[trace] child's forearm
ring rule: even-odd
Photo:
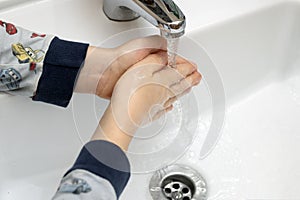
[[[115,121],[115,117],[113,115],[112,109],[112,105],[110,104],[101,119],[95,132],[91,139],[92,141],[97,140],[103,140],[111,142],[118,146],[125,151],[127,151],[130,143],[133,137],[135,130],[134,131],[133,129],[131,133],[126,133],[122,130],[119,128],[119,124]]]

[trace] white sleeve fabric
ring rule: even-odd
[[[42,73],[43,67],[43,62],[47,51],[50,44],[54,37],[53,35],[38,34],[34,32],[18,27],[10,23],[5,22],[0,20],[0,92],[6,92],[12,94],[30,97],[34,96],[36,91],[39,79]]]
[[[121,148],[114,144],[107,141],[98,140],[89,142],[83,147],[73,166],[71,168],[64,176],[55,195],[52,200],[118,200],[130,178],[130,163],[125,153]]]
[[[117,196],[113,187],[109,181],[94,174],[88,171],[84,170],[74,170],[64,177],[61,182],[57,192],[51,200],[117,200]]]

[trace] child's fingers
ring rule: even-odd
[[[166,67],[157,72],[162,82],[162,84],[166,84],[166,85],[170,86],[179,82],[182,80],[183,80],[188,76],[195,72],[197,70],[196,66],[193,65],[187,62],[184,62],[184,63],[177,65],[176,68],[168,67]]]
[[[175,84],[173,84],[170,88],[170,89],[175,95],[176,96],[180,95],[182,93],[193,86],[198,84],[201,80],[202,77],[201,77],[200,73],[196,72],[193,72],[192,74],[188,76],[184,79],[183,79],[179,82]]]
[[[168,57],[166,52],[164,51],[160,51],[154,54],[151,54],[146,57],[134,66],[139,66],[151,64],[156,64],[166,66],[168,62]]]
[[[196,66],[193,65],[187,62],[183,62],[185,63],[178,64],[176,65],[176,69],[178,73],[182,75],[184,77],[185,77],[191,74],[197,70]]]
[[[182,76],[176,69],[169,67],[164,67],[164,68],[158,71],[153,74],[154,79],[159,83],[167,87],[169,87],[174,84],[180,81],[180,80],[185,78],[185,76]]]
[[[182,93],[177,96],[178,99],[182,97],[183,96],[184,96],[189,93],[191,92],[192,88],[191,87],[187,89]]]
[[[197,67],[196,63],[193,63],[193,62],[186,59],[178,55],[176,57],[176,64],[178,65],[179,64],[188,63],[196,67]]]
[[[190,79],[182,79],[179,83],[173,84],[170,89],[175,96],[178,96],[179,95],[192,86],[192,81],[194,80]]]
[[[179,99],[181,97],[187,94],[191,91],[191,88],[189,88],[187,89],[180,94],[171,98],[170,98],[166,101],[164,105],[164,109],[160,111],[157,112],[152,118],[153,121],[158,119],[163,115],[168,112],[173,110],[174,106],[173,107],[173,103]]]
[[[160,52],[153,54],[148,55],[148,56],[141,61],[132,66],[129,70],[135,73],[136,73],[138,72],[134,70],[138,70],[139,72],[137,73],[140,73],[144,74],[148,76],[153,76],[154,73],[158,72],[163,69],[164,69],[167,64],[168,61],[167,54],[166,52],[160,51]]]
[[[168,106],[166,109],[165,107],[164,113],[174,110],[172,109],[174,108],[173,105]]]
[[[172,110],[173,109],[173,105],[171,105],[166,108],[158,112],[152,117],[152,121],[154,121],[158,119],[166,113]]]
[[[131,50],[136,49],[146,49],[152,53],[157,52],[157,50],[167,50],[167,43],[166,39],[158,35],[154,35],[146,37],[135,39],[128,42],[124,45],[123,46],[127,49]]]
[[[190,92],[192,88],[190,87],[188,88],[181,93],[168,99],[164,104],[164,107],[167,108],[175,102],[180,98],[183,96],[184,96]]]
[[[194,86],[200,83],[200,82],[202,78],[201,74],[198,72],[196,71],[192,73],[192,74],[185,78],[185,80],[193,86]]]
[[[157,35],[153,35],[155,36],[144,37],[146,38],[140,38],[133,40],[130,41],[124,44],[118,48],[117,59],[118,63],[121,64],[122,68],[126,69],[130,67],[136,63],[140,61],[146,57],[150,54],[158,52],[162,50],[166,51],[166,45],[167,47],[166,41],[165,39]]]
[[[164,104],[164,108],[168,108],[170,106],[178,99],[176,95],[175,97],[169,98]]]

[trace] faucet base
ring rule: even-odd
[[[126,7],[122,6],[115,7],[111,7],[111,4],[106,2],[108,2],[109,1],[104,1],[103,4],[103,10],[105,14],[110,20],[115,21],[119,21],[117,22],[124,21],[132,21],[140,17],[137,13]]]

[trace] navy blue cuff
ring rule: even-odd
[[[97,141],[92,141],[86,144],[81,151],[74,165],[66,174],[66,175],[72,171],[77,169],[81,169],[86,170],[107,180],[111,183],[115,190],[118,199],[123,191],[129,180],[130,176],[130,165],[127,157],[123,151],[116,145],[106,141],[99,140]]]
[[[77,75],[80,69],[84,62],[89,44],[85,44],[61,40],[59,38],[55,37],[52,41],[47,52],[45,56],[43,70],[42,74],[39,81],[37,89],[36,94],[33,98],[34,101],[40,101],[64,107],[67,107],[72,97],[74,87]]]

